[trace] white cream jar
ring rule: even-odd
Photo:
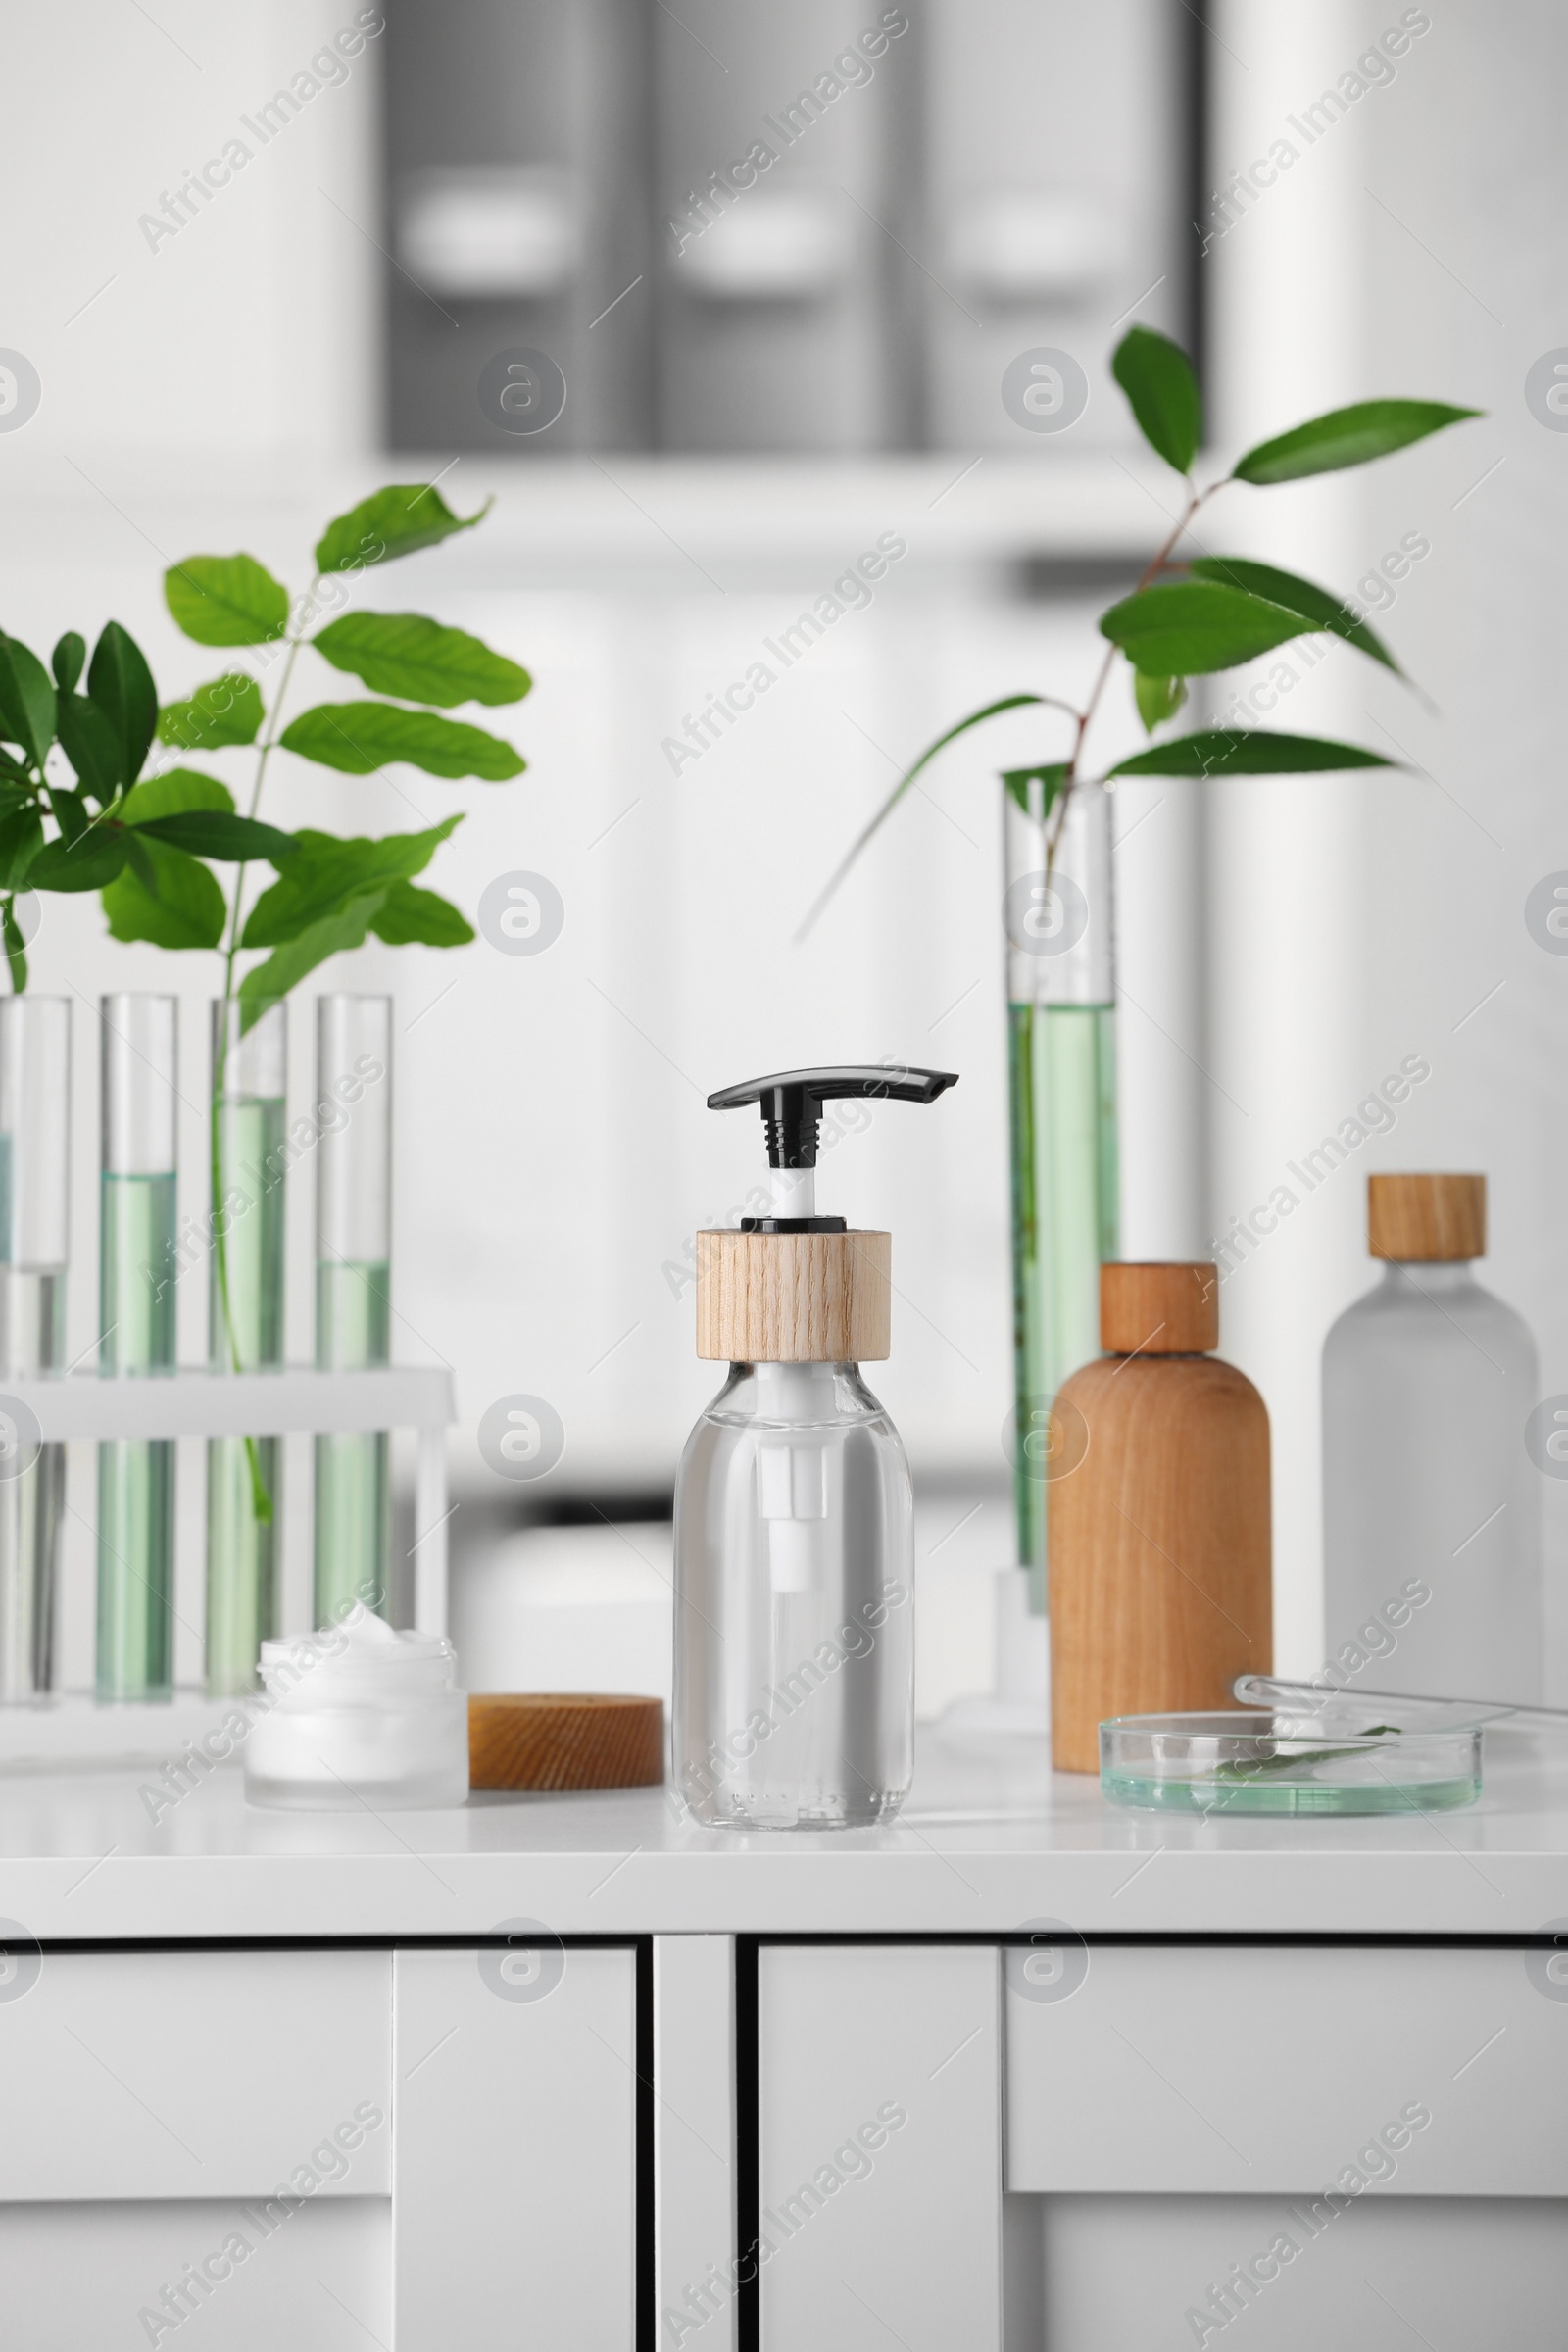
[[[246,1800],[258,1806],[321,1810],[436,1808],[463,1804],[468,1792],[467,1696],[456,1684],[456,1653],[446,1638],[395,1631],[359,1603],[340,1625],[302,1641],[269,1641],[262,1645],[260,1670],[269,1702],[254,1724],[245,1748]]]

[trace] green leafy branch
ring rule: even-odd
[[[951,726],[915,760],[853,844],[796,934],[804,938],[887,817],[936,755],[954,740],[1006,710],[1031,703],[1061,710],[1073,725],[1065,759],[1003,772],[1003,786],[1019,807],[1045,823],[1049,872],[1074,790],[1132,775],[1200,776],[1303,772],[1399,764],[1359,746],[1261,729],[1215,727],[1165,739],[1091,777],[1082,774],[1086,739],[1120,657],[1129,665],[1136,708],[1151,738],[1184,707],[1190,678],[1240,666],[1298,636],[1331,633],[1403,679],[1393,654],[1344,598],[1288,571],[1248,558],[1206,555],[1180,562],[1177,552],[1201,508],[1232,483],[1267,487],[1370,463],[1482,412],[1431,401],[1372,400],[1332,412],[1247,451],[1228,475],[1200,489],[1192,476],[1203,430],[1200,391],[1189,359],[1176,343],[1151,328],[1135,325],[1116,347],[1111,368],[1148,444],[1184,481],[1180,515],[1132,591],[1102,613],[1098,626],[1108,644],[1090,695],[1081,708],[1050,695],[1022,692],[994,701]]]
[[[241,1036],[324,960],[375,937],[390,946],[461,947],[475,936],[465,915],[443,897],[415,883],[462,814],[413,834],[345,839],[308,828],[285,832],[260,817],[264,785],[276,751],[354,776],[405,761],[438,778],[507,781],[525,767],[510,742],[443,713],[461,705],[510,706],[530,691],[528,672],[467,633],[417,614],[340,610],[353,577],[472,528],[485,515],[456,516],[432,485],[391,485],[330,521],[315,549],[315,576],[298,601],[250,554],[191,556],[165,573],[167,608],[185,635],[206,648],[243,649],[268,672],[280,662],[270,706],[264,678],[235,666],[162,708],[145,657],[118,621],[105,625],[88,665],[84,638],[71,631],[55,647],[49,671],[22,642],[0,633],[0,936],[14,990],[25,990],[28,964],[15,900],[22,891],[99,892],[112,936],[176,951],[217,951],[222,961],[220,1056],[237,1001]],[[211,1136],[214,1234],[225,1353],[242,1368],[230,1298],[220,1162],[221,1058],[214,1074]],[[298,658],[308,650],[383,699],[318,703],[283,723]],[[155,745],[188,756],[253,748],[255,762],[245,812],[219,778],[183,763],[142,773]],[[254,1446],[247,1442],[257,1518],[272,1515]],[[248,879],[253,866],[270,867],[272,878],[252,897]]]

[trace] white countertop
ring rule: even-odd
[[[896,1824],[871,1832],[766,1836],[705,1832],[680,1821],[664,1788],[557,1796],[478,1795],[454,1812],[309,1815],[247,1808],[238,1769],[223,1767],[154,1823],[140,1794],[148,1771],[10,1772],[0,1778],[0,1916],[40,1939],[463,1936],[527,1918],[564,1936],[662,1932],[993,1934],[1047,1919],[1089,1933],[1528,1936],[1568,1915],[1568,1742],[1489,1733],[1484,1797],[1464,1812],[1342,1820],[1210,1819],[1128,1811],[1103,1801],[1097,1781],[1051,1774],[1043,1741],[1014,1738],[956,1741],[925,1730],[908,1806]]]

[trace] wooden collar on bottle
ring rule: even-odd
[[[1127,1355],[1160,1355],[1209,1352],[1219,1345],[1218,1269],[1212,1262],[1106,1261],[1101,1266],[1101,1340],[1105,1352]]]
[[[891,1234],[880,1231],[765,1234],[724,1229],[697,1233],[697,1351],[699,1358],[736,1362],[860,1362],[885,1360],[890,1354]]]

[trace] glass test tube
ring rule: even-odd
[[[63,1369],[66,1271],[69,1255],[70,999],[11,995],[0,1001],[0,1374],[24,1378],[56,1373]],[[50,1691],[53,1682],[53,1644],[59,1535],[64,1499],[65,1446],[55,1442],[30,1449],[11,1431],[8,1448],[0,1449],[0,1700],[27,1700]]]
[[[1051,857],[1038,780],[1027,810],[1008,793],[1004,800],[1015,1383],[1015,1494],[1019,1564],[1029,1571],[1031,1609],[1046,1608],[1047,1489],[1055,1435],[1051,1410],[1063,1378],[1100,1352],[1099,1277],[1101,1262],[1117,1254],[1118,1190],[1111,804],[1103,787],[1079,785],[1073,794]]]
[[[281,1365],[283,1358],[284,1241],[287,1007],[275,1002],[243,1033],[240,1003],[219,1000],[212,1005],[212,1086],[210,1103],[210,1179],[215,1222],[209,1260],[209,1361],[219,1374]],[[209,1440],[207,1461],[206,1688],[213,1695],[257,1688],[260,1642],[275,1636],[281,1460],[280,1441],[274,1436]]]
[[[177,1000],[167,996],[117,994],[102,999],[100,1325],[99,1370],[111,1377],[157,1375],[175,1364],[177,1257],[176,1192]],[[97,1690],[99,1700],[167,1700],[172,1692],[172,1612],[175,1458],[172,1440],[105,1441],[98,1448]]]
[[[317,1092],[312,1111],[320,1136],[317,1149],[316,1361],[322,1368],[352,1369],[389,1361],[390,1301],[391,999],[338,994],[318,1000]],[[323,1626],[337,1606],[361,1597],[385,1617],[389,1607],[390,1533],[389,1442],[386,1433],[345,1433],[316,1438],[314,1616]]]

